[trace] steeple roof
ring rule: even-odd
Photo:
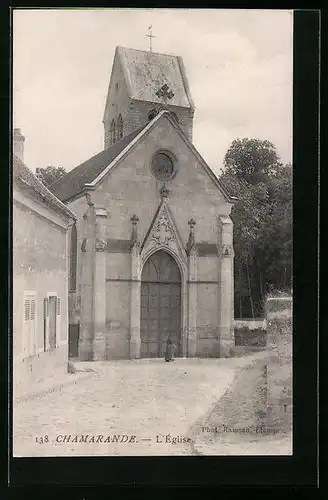
[[[163,101],[155,94],[163,85],[167,84],[169,90],[173,92],[174,96],[170,101],[170,105],[194,109],[194,104],[192,99],[188,82],[182,58],[178,56],[145,51],[117,46],[114,58],[118,57],[125,77],[126,88],[130,98],[159,104]]]

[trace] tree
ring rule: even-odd
[[[255,139],[238,139],[233,142],[226,155],[224,164],[225,168],[220,178],[230,192],[238,198],[231,215],[234,225],[235,273],[235,305],[236,313],[242,317],[263,315],[264,296],[271,287],[282,290],[290,289],[291,283],[292,235],[292,170],[291,165],[283,165],[272,143]]]
[[[252,139],[245,138],[239,139],[234,140],[226,154],[224,162],[225,171],[250,184],[255,184],[266,179],[268,175],[274,175],[282,165],[281,161],[277,153],[274,145],[270,142],[266,140]]]
[[[291,288],[292,270],[291,266],[292,258],[292,167],[287,165],[281,168],[274,178],[270,179],[268,183],[269,201],[267,208],[267,213],[259,235],[259,239],[254,257],[266,281],[279,290],[286,290]]]
[[[66,173],[65,169],[61,167],[47,166],[46,168],[38,168],[36,171],[38,179],[46,186],[49,186],[56,181],[66,174]]]

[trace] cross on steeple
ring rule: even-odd
[[[174,95],[173,91],[170,91],[169,88],[167,84],[164,84],[156,93],[157,97],[162,98],[164,102],[164,106],[166,109],[167,105],[167,101],[168,99],[172,99],[174,96]]]
[[[146,36],[150,38],[149,39],[150,46],[149,49],[151,53],[152,51],[152,38],[156,37],[153,35],[151,29],[152,31],[152,26],[153,25],[149,26],[148,31],[149,29],[149,34],[146,34]]]

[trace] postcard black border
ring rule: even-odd
[[[318,264],[318,134],[319,38],[320,12],[313,10],[294,11],[294,128],[293,162],[294,192],[293,220],[294,230],[294,401],[294,457],[149,457],[11,458],[8,465],[10,474],[7,478],[15,495],[33,493],[34,498],[43,497],[50,485],[53,492],[64,496],[63,486],[83,487],[83,498],[94,498],[90,486],[146,486],[150,487],[191,486],[235,487],[240,486],[269,487],[290,487],[315,486],[317,481],[317,374],[318,290],[317,286]],[[8,138],[9,106],[9,85],[11,69],[8,65],[10,50],[7,34],[10,29],[10,12],[8,18],[1,16],[1,90],[2,124]],[[3,171],[6,177],[2,185],[1,227],[6,235],[10,213],[9,193],[10,171],[3,167],[10,164],[10,151],[5,140],[1,152]],[[81,498],[81,489],[68,489],[69,498]],[[2,247],[4,262],[10,262],[10,250]],[[7,352],[3,348],[4,360],[2,368],[7,366]],[[8,283],[5,277],[4,288],[6,298]],[[5,441],[5,454],[7,457],[7,442]],[[6,382],[6,371],[1,380]],[[11,231],[7,235],[11,242]],[[33,7],[39,7],[35,1]]]

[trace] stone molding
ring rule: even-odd
[[[178,229],[165,198],[161,202],[159,206],[148,231],[140,248],[141,261],[142,265],[152,253],[160,249],[168,251],[177,261],[180,267],[180,268],[187,265],[187,255]]]
[[[86,252],[87,250],[86,245],[87,247],[87,240],[88,239],[84,238],[81,245],[81,250],[82,252]]]
[[[96,239],[96,251],[101,252],[102,252],[106,251],[107,243],[105,240],[101,239]]]
[[[95,213],[96,217],[104,217],[106,218],[108,214],[107,211],[107,209],[102,207],[95,207]]]
[[[233,248],[233,246],[229,244],[223,244],[222,247],[222,257],[230,257],[234,255]]]
[[[131,252],[131,311],[130,322],[131,326],[130,337],[130,358],[140,358],[140,298],[141,276],[143,267],[148,258],[154,253],[160,250],[164,250],[174,258],[179,268],[181,275],[181,328],[182,336],[183,356],[188,356],[188,332],[189,328],[188,305],[188,280],[190,275],[187,255],[180,235],[170,210],[164,197],[160,203],[152,221],[142,244],[134,245]]]
[[[174,237],[174,231],[171,225],[168,217],[167,212],[164,207],[164,210],[157,220],[153,232],[150,239],[155,241],[156,245],[167,245]]]

